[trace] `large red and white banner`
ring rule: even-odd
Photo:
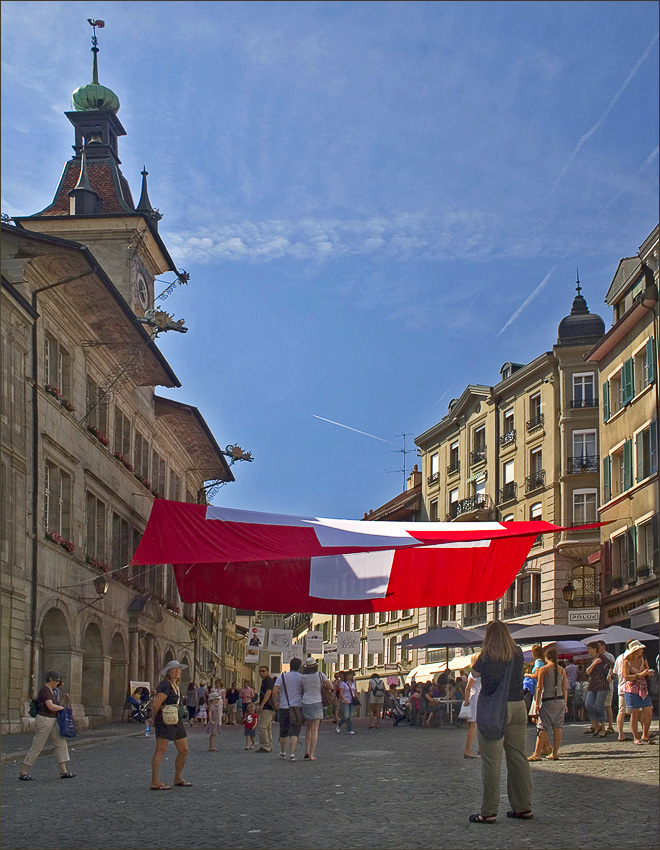
[[[278,515],[156,499],[145,533],[131,563],[137,565],[172,563],[183,602],[202,601],[246,609],[282,612],[359,613],[480,602],[500,598],[511,584],[538,534],[558,532],[563,529],[548,522],[424,523],[373,522]]]

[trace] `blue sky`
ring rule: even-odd
[[[234,466],[237,481],[218,492],[215,503],[257,510],[357,518],[401,490],[401,433],[418,434],[439,420],[468,383],[494,384],[505,361],[527,362],[553,346],[559,321],[570,309],[577,265],[590,308],[612,322],[602,300],[621,256],[632,255],[657,222],[658,148],[657,5],[650,2],[203,2],[3,2],[2,7],[2,213],[33,214],[50,202],[74,138],[65,115],[73,89],[90,80],[90,16],[106,20],[99,36],[100,81],[118,93],[126,136],[119,141],[122,169],[138,197],[141,166],[148,165],[151,201],[165,215],[159,228],[176,263],[191,273],[191,283],[167,300],[167,308],[186,320],[190,333],[161,337],[163,349],[184,386],[163,393],[199,407],[221,445],[236,442],[254,453],[255,463]],[[341,428],[316,417],[334,420],[382,439]]]

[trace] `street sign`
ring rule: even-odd
[[[600,616],[600,608],[583,608],[583,609],[568,610],[568,624],[576,626],[593,627],[597,628],[599,626]]]

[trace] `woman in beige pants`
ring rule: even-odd
[[[57,715],[64,707],[56,703],[53,690],[61,679],[61,675],[55,671],[49,671],[46,675],[46,680],[37,697],[37,714],[35,718],[35,734],[31,748],[25,758],[20,770],[19,779],[23,781],[30,781],[35,778],[29,774],[29,767],[34,763],[46,744],[48,737],[52,739],[60,769],[60,777],[64,779],[72,778],[77,775],[68,771],[67,766],[69,759],[68,749],[66,739],[60,735],[57,719]]]

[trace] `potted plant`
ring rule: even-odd
[[[651,571],[650,566],[646,564],[639,566],[636,571],[638,578],[645,578],[649,576]]]
[[[612,578],[612,588],[615,589],[620,589],[623,585],[623,578],[620,576],[616,576]]]

